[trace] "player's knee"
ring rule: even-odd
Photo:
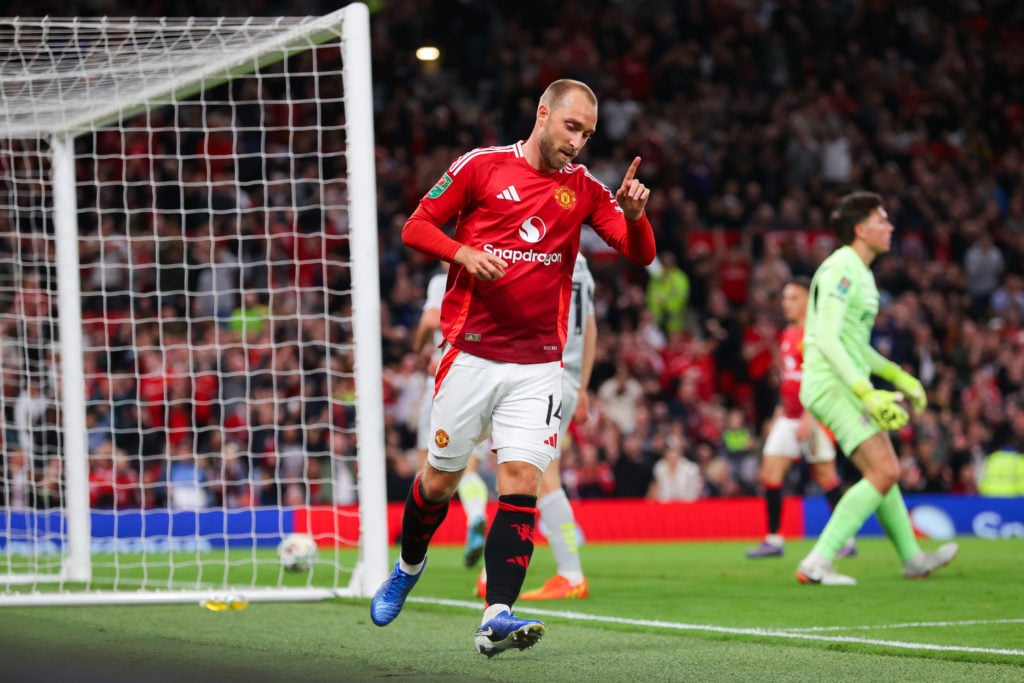
[[[759,473],[759,480],[763,487],[770,488],[780,488],[782,484],[789,467],[789,462],[777,457],[771,456],[766,456],[763,460]]]
[[[889,483],[890,487],[897,484],[900,478],[901,473],[899,463],[893,463],[892,465],[888,465],[882,469],[881,476]]]
[[[461,477],[462,472],[448,472],[439,470],[428,464],[421,475],[420,480],[424,497],[431,502],[438,503],[448,500],[454,495]]]
[[[863,476],[874,485],[877,490],[884,495],[890,488],[898,483],[900,476],[900,470],[898,462],[894,461],[891,463],[879,463],[869,471],[863,473]]]
[[[837,472],[834,461],[814,463],[808,465],[808,471],[811,477],[820,485],[832,482],[838,478]]]
[[[498,486],[500,495],[511,495],[518,494],[536,496],[538,495],[542,473],[536,465],[530,462],[522,461],[506,461],[499,464],[498,471]]]

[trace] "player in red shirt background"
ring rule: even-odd
[[[655,257],[653,232],[644,212],[650,192],[635,176],[641,158],[635,157],[615,194],[573,160],[596,130],[598,104],[593,91],[582,82],[562,78],[549,85],[539,100],[534,127],[528,139],[506,146],[475,149],[458,158],[422,200],[403,228],[403,242],[420,252],[451,263],[441,310],[443,353],[436,373],[427,464],[413,483],[403,516],[400,557],[393,571],[371,600],[371,619],[380,627],[394,621],[424,568],[430,539],[444,518],[475,444],[490,432],[498,463],[498,508],[487,537],[484,555],[488,579],[485,611],[474,641],[477,651],[490,657],[510,648],[524,649],[536,643],[547,629],[541,621],[513,616],[512,606],[519,595],[532,554],[538,489],[542,473],[555,456],[561,415],[562,353],[567,331],[572,275],[583,223],[589,224],[607,243],[637,265],[647,266]],[[441,229],[457,216],[453,238]]]
[[[807,464],[810,476],[817,482],[827,498],[830,508],[834,508],[842,494],[841,480],[837,474],[835,460],[836,452],[832,435],[803,408],[799,398],[803,359],[803,338],[810,281],[805,277],[795,277],[783,287],[781,302],[784,317],[789,324],[779,335],[779,349],[782,365],[779,392],[780,401],[771,427],[764,443],[760,476],[765,498],[768,526],[768,533],[760,545],[747,551],[746,556],[751,559],[783,556],[784,538],[780,535],[782,504],[782,491],[785,478],[796,459],[803,458]],[[852,539],[838,555],[848,557],[857,553]]]

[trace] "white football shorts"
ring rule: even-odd
[[[811,435],[808,440],[802,442],[798,440],[796,434],[800,419],[780,416],[774,422],[766,438],[763,451],[765,455],[776,456],[786,456],[792,458],[802,457],[806,463],[810,464],[833,461],[836,456],[835,446],[823,427],[815,420],[813,424]]]
[[[507,461],[528,461],[543,471],[557,453],[563,370],[560,362],[521,364],[494,361],[478,357],[447,345],[437,371],[435,392],[431,410],[431,435],[428,454],[429,463],[440,471],[459,471],[465,468],[474,448],[489,432],[499,465]]]
[[[558,434],[560,440],[564,437],[568,430],[578,403],[580,384],[579,379],[574,377],[568,372],[564,372],[562,384],[562,400],[560,414],[560,426]],[[556,459],[560,456],[561,450],[556,448]]]

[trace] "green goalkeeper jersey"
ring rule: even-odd
[[[843,246],[827,257],[814,274],[810,288],[804,338],[803,384],[813,391],[812,387],[822,388],[838,379],[849,388],[860,381],[869,381],[870,373],[886,361],[870,346],[870,336],[879,307],[879,294],[872,271],[850,246]]]

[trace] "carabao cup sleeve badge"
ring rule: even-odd
[[[441,196],[453,182],[451,176],[446,172],[430,190],[427,196],[431,199],[435,199]]]

